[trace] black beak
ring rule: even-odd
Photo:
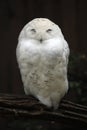
[[[42,44],[43,39],[41,37],[40,41]]]

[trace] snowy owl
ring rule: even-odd
[[[20,34],[18,39],[18,43],[16,51],[17,59],[21,75],[24,87],[25,94],[30,95],[32,95],[37,98],[40,102],[48,107],[52,107],[55,109],[57,109],[61,100],[68,90],[67,68],[68,62],[69,52],[69,48],[67,43],[58,25],[57,25],[48,19],[44,18],[37,18],[27,23],[29,24],[25,25]]]

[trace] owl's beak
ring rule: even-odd
[[[41,37],[40,42],[41,44],[43,40],[43,39]]]

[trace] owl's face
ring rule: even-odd
[[[29,39],[34,40],[40,41],[38,42],[40,43],[44,42],[43,41],[59,37],[63,37],[62,33],[59,27],[55,24],[49,20],[47,19],[42,18],[38,18],[36,19],[35,19],[28,23],[23,29],[20,34],[19,38],[25,38],[31,40]]]

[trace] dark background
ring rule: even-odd
[[[74,53],[80,53],[86,56],[87,54],[87,0],[0,0],[0,93],[5,93],[24,94],[23,89],[19,71],[18,66],[16,60],[16,55],[15,53],[17,44],[17,40],[19,33],[24,25],[31,20],[38,17],[43,17],[48,18],[60,26],[67,42],[69,43],[70,49]],[[80,65],[81,61],[79,64],[79,67],[81,67]],[[75,95],[75,93],[71,94],[74,95]],[[75,58],[77,57],[76,55]]]

